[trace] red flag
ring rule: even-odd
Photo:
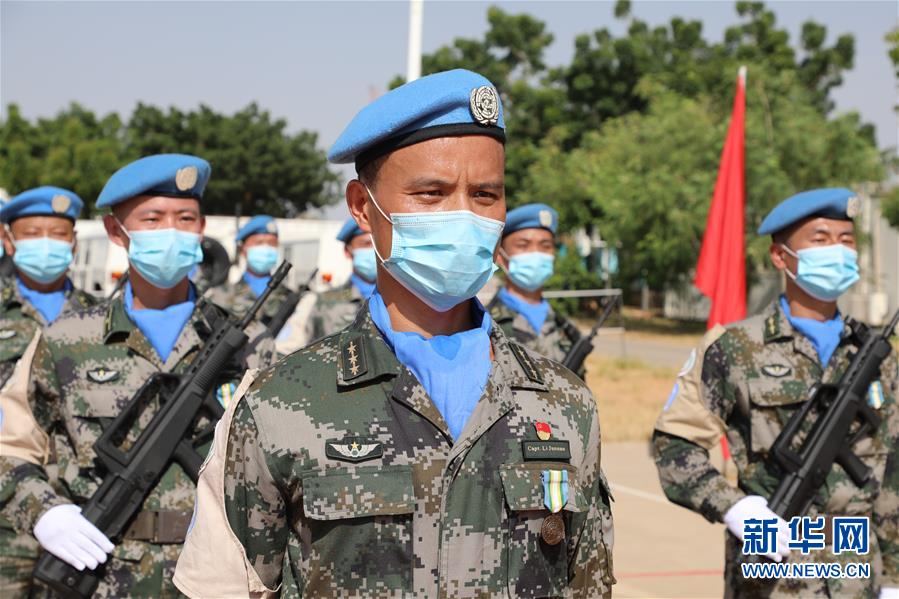
[[[745,66],[739,72],[730,125],[722,153],[714,194],[709,212],[694,283],[700,291],[711,299],[711,308],[707,324],[709,329],[718,324],[726,324],[746,317],[746,290],[744,240],[744,204],[745,200],[744,169]]]

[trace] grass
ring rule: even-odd
[[[587,382],[598,402],[603,441],[642,441],[650,438],[654,424],[673,386],[677,373],[677,368],[650,366],[637,359],[604,357],[595,353],[587,358]]]

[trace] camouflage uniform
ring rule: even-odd
[[[557,362],[562,362],[574,343],[565,330],[566,326],[574,326],[565,318],[550,308],[541,330],[538,334],[523,315],[513,310],[503,302],[499,296],[495,296],[487,307],[494,321],[502,328],[506,335],[520,344],[540,354]]]
[[[588,389],[572,373],[508,340],[499,327],[493,327],[494,368],[485,391],[460,438],[453,442],[443,418],[412,373],[399,363],[372,322],[366,303],[353,324],[342,332],[314,343],[241,385],[249,390],[225,414],[198,489],[198,513],[174,576],[178,588],[192,596],[255,596],[358,597],[476,597],[610,596],[612,583],[612,529],[609,488],[600,469],[600,438],[596,404]],[[540,472],[566,469],[571,480],[568,500],[560,512],[566,529],[559,545],[548,545],[540,536],[547,515]],[[539,420],[551,425],[553,446],[570,445],[570,459],[554,460],[543,454],[524,456],[524,446],[541,447],[534,427]],[[212,547],[231,547],[212,555]]]
[[[0,288],[0,387],[9,378],[17,361],[21,356],[36,331],[48,324],[40,312],[24,299],[19,292],[18,286],[13,278],[6,287]],[[66,292],[66,300],[60,314],[86,308],[96,304],[99,300],[91,294],[73,288]]]
[[[242,277],[238,282],[227,284],[207,290],[204,295],[214,303],[227,309],[240,318],[251,308],[257,297]],[[283,284],[275,289],[260,309],[257,319],[266,322],[272,319],[289,293],[287,287]]]
[[[198,304],[164,364],[150,343],[126,314],[122,296],[84,311],[60,317],[33,344],[33,357],[27,365],[24,358],[7,388],[0,395],[0,406],[7,415],[2,424],[4,443],[0,451],[0,514],[13,523],[18,533],[31,534],[36,521],[50,508],[65,503],[83,503],[96,490],[102,476],[94,462],[93,446],[106,419],[114,418],[144,382],[155,372],[183,373],[196,356],[211,328],[203,308],[223,318],[227,312],[203,301]],[[194,501],[195,485],[178,464],[170,465],[146,500],[141,512],[107,562],[96,596],[173,596],[176,592],[170,580],[180,547]],[[262,333],[262,325],[251,325],[251,345],[219,381],[225,387],[242,377],[245,367],[270,364],[273,350],[271,339]],[[62,490],[49,485],[46,470],[55,462]],[[129,435],[136,436],[149,419],[156,406],[150,405]],[[202,417],[193,430],[195,445],[203,443],[201,433],[211,423]],[[21,395],[13,397],[13,390],[21,387]]]
[[[763,314],[709,332],[679,376],[676,387],[657,424],[652,442],[662,485],[670,500],[698,512],[712,522],[720,522],[728,509],[746,494],[771,497],[779,481],[779,469],[767,462],[767,452],[789,417],[801,407],[813,385],[821,381],[836,382],[848,365],[851,345],[842,341],[823,372],[816,352],[810,341],[794,329],[776,300]],[[899,587],[899,408],[897,404],[897,360],[893,353],[882,370],[883,405],[878,409],[883,421],[875,435],[861,440],[851,448],[873,471],[873,478],[862,488],[857,487],[839,465],[834,465],[810,510],[808,516],[867,516],[871,517],[870,554],[862,556],[850,554],[833,555],[830,539],[825,549],[804,555],[794,550],[788,559],[792,562],[870,562],[873,580],[832,579],[822,580],[775,579],[762,580],[744,579],[740,569],[742,544],[728,531],[726,542],[726,585],[729,596],[753,597],[790,596],[875,597],[880,585]],[[708,452],[725,432],[739,473],[738,488],[732,487],[710,463]]]
[[[349,280],[342,286],[319,294],[307,320],[306,333],[306,338],[309,343],[342,330],[353,322],[365,299],[353,283]]]
[[[47,322],[38,310],[22,298],[14,278],[10,279],[3,277],[7,284],[0,289],[0,388],[11,375],[16,363],[22,355],[37,330],[47,326]],[[0,589],[18,595],[25,595],[31,583],[31,574],[39,549],[37,542],[30,534],[17,534],[9,521],[0,516]],[[66,295],[61,314],[89,307],[99,301],[93,295],[72,288]]]

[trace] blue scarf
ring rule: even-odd
[[[358,276],[355,272],[351,274],[350,279],[352,283],[364,298],[371,296],[376,287],[376,283],[371,283]]]
[[[784,296],[780,296],[780,303],[781,307],[792,326],[804,336],[810,340],[818,355],[822,367],[826,367],[830,359],[841,341],[841,336],[844,326],[843,319],[838,311],[833,319],[822,322],[814,319],[795,317],[791,315],[788,302]]]
[[[537,304],[531,304],[511,294],[506,287],[502,287],[498,293],[498,297],[505,305],[514,311],[522,315],[532,327],[535,333],[539,334],[548,316],[549,308],[549,303],[544,300]]]
[[[132,288],[129,280],[125,285],[124,304],[126,313],[139,329],[147,338],[163,362],[167,360],[182,330],[189,320],[196,306],[196,293],[192,284],[189,285],[189,296],[187,301],[169,306],[161,310],[149,309],[134,309]]]
[[[20,295],[39,312],[48,323],[54,322],[59,315],[66,300],[66,293],[70,291],[73,287],[71,281],[67,278],[63,289],[58,291],[48,292],[46,293],[28,288],[17,274],[16,281]]]
[[[486,387],[492,366],[490,355],[490,333],[492,322],[486,310],[475,299],[473,306],[481,325],[476,328],[446,336],[437,336],[427,339],[417,333],[407,332],[396,332],[392,329],[388,312],[380,294],[376,289],[368,302],[372,319],[399,361],[413,373],[443,417],[454,440],[458,439]]]
[[[271,279],[271,275],[259,276],[253,274],[247,271],[243,275],[243,279],[250,288],[254,295],[257,298],[263,293],[268,283]]]

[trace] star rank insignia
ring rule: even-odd
[[[357,378],[367,371],[367,367],[364,352],[364,347],[357,336],[349,340],[343,345],[342,354],[342,358],[343,380],[348,381]]]

